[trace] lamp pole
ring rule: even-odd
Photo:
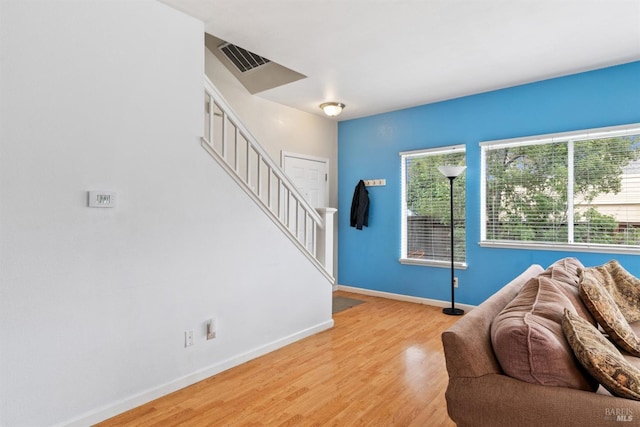
[[[443,313],[449,315],[454,315],[458,316],[464,314],[464,310],[455,307],[455,283],[454,260],[454,220],[453,185],[455,178],[461,174],[466,167],[464,166],[441,166],[437,168],[444,176],[448,178],[450,185],[450,240],[451,262],[451,307],[443,308]]]

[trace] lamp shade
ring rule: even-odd
[[[454,178],[460,175],[466,168],[466,166],[461,166],[446,165],[442,166],[439,166],[438,169],[445,177],[450,178]]]
[[[336,102],[327,102],[322,104],[321,103],[320,107],[328,117],[335,117],[341,113],[345,106],[344,104]]]

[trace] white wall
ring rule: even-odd
[[[330,207],[337,207],[337,122],[320,115],[314,115],[281,105],[249,93],[241,84],[209,50],[205,48],[205,67],[207,76],[222,94],[246,127],[257,139],[275,161],[280,164],[281,151],[286,151],[329,159]]]
[[[153,0],[122,1],[116,0],[1,0],[0,11],[0,426],[87,425],[200,379],[300,337],[331,326],[331,286],[216,165],[199,145],[202,121],[203,24]],[[86,190],[101,189],[117,191],[119,205],[111,210],[86,208]],[[211,316],[218,316],[218,339],[204,341],[204,322]],[[183,332],[188,329],[196,330],[196,345],[185,349]]]

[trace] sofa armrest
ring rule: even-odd
[[[449,415],[458,427],[505,426],[531,427],[554,426],[572,427],[597,426],[602,427],[628,425],[637,425],[640,421],[640,402],[603,394],[561,387],[542,386],[528,383],[500,374],[489,374],[481,377],[471,378],[451,378],[446,393],[447,404]]]

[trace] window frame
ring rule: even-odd
[[[487,151],[493,148],[506,148],[563,142],[569,144],[586,140],[601,139],[625,136],[640,135],[640,122],[618,126],[614,126],[532,136],[480,142],[481,156],[480,179],[480,247],[539,250],[624,254],[640,254],[640,245],[631,245],[594,243],[568,242],[564,243],[509,240],[487,240],[487,207],[486,157]],[[573,187],[573,170],[568,171],[571,177],[569,187]],[[573,201],[569,200],[569,208],[573,209]],[[573,168],[573,158],[567,166]]]
[[[408,239],[407,232],[408,228],[406,210],[407,212],[407,196],[406,175],[407,171],[406,164],[406,159],[410,157],[417,157],[425,155],[440,155],[458,153],[465,153],[465,165],[466,163],[466,144],[457,144],[455,145],[443,146],[417,150],[399,152],[401,167],[401,197],[400,212],[401,222],[400,253],[399,262],[402,264],[446,268],[451,268],[451,264],[450,260],[446,261],[409,258],[407,256],[407,243]],[[454,261],[454,269],[466,270],[468,266],[466,256],[464,262]],[[465,247],[466,245],[466,233],[467,229],[466,206],[465,202]],[[465,199],[466,197],[466,180],[465,182]]]

